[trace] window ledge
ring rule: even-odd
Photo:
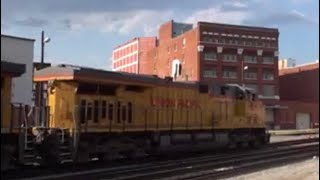
[[[272,96],[268,96],[258,95],[258,98],[261,99],[273,99],[280,100],[280,97],[278,95]]]

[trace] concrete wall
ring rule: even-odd
[[[33,95],[32,90],[33,63],[34,55],[34,40],[30,39],[18,38],[9,36],[5,36],[1,35],[1,61],[5,61],[23,64],[26,64],[26,72],[20,77],[13,79],[12,86],[13,90],[11,96],[11,101],[14,103],[22,103],[32,105],[32,99]]]

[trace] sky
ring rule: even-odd
[[[308,63],[319,59],[319,0],[160,0],[55,0],[1,0],[1,33],[3,34],[36,39],[35,44],[34,56],[36,61],[40,59],[40,45],[41,31],[44,30],[46,35],[52,39],[45,47],[45,61],[55,64],[64,63],[111,70],[112,51],[114,47],[135,37],[144,36],[156,36],[159,25],[172,19],[177,22],[194,23],[201,21],[224,23],[240,25],[247,25],[278,28],[280,33],[279,46],[279,58],[291,58],[296,59],[297,64]]]

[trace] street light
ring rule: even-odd
[[[40,82],[40,87],[39,100],[40,112],[39,116],[40,114],[40,122],[43,127],[45,124],[43,115],[42,110],[45,110],[43,102],[44,101],[43,92],[43,82]],[[44,63],[44,48],[45,44],[50,42],[50,38],[46,37],[45,39],[44,31],[42,31],[41,38],[41,60],[40,69],[43,69]]]
[[[248,71],[248,66],[244,66],[244,60],[242,60],[241,63],[241,81],[243,88],[244,86],[244,73],[247,69]]]

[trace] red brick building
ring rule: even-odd
[[[157,41],[156,37],[143,37],[139,38],[135,38],[113,49],[113,56],[112,69],[115,71],[120,71],[132,73],[143,73],[146,66],[144,65],[147,59],[146,58],[146,52],[151,49],[156,47],[156,41]]]
[[[300,129],[318,127],[319,123],[319,62],[309,63],[311,64],[302,65],[290,68],[281,69],[279,72],[279,85],[281,101],[280,104],[287,107],[287,109],[282,109],[277,113],[276,122],[276,126],[281,129],[290,128],[296,128]]]
[[[208,83],[234,83],[243,84],[256,90],[267,106],[267,117],[269,124],[273,124],[275,116],[275,111],[278,107],[279,94],[278,85],[278,39],[279,33],[277,29],[220,24],[202,22],[198,22],[196,27],[192,27],[192,25],[177,23],[170,21],[161,26],[159,30],[159,42],[157,47],[148,52],[149,66],[149,73],[156,74],[161,77],[170,76],[177,80],[190,81],[200,81]]]
[[[151,74],[155,74],[160,77],[171,76],[177,81],[199,81],[210,84],[215,83],[223,84],[226,83],[233,83],[244,84],[256,90],[259,95],[265,102],[267,106],[267,114],[268,120],[272,125],[275,116],[274,110],[278,108],[279,93],[278,84],[278,40],[279,34],[278,29],[232,25],[202,22],[198,22],[194,28],[192,24],[177,23],[172,20],[160,26],[158,39],[155,47],[150,49],[146,54],[146,58],[139,68],[139,73]]]

